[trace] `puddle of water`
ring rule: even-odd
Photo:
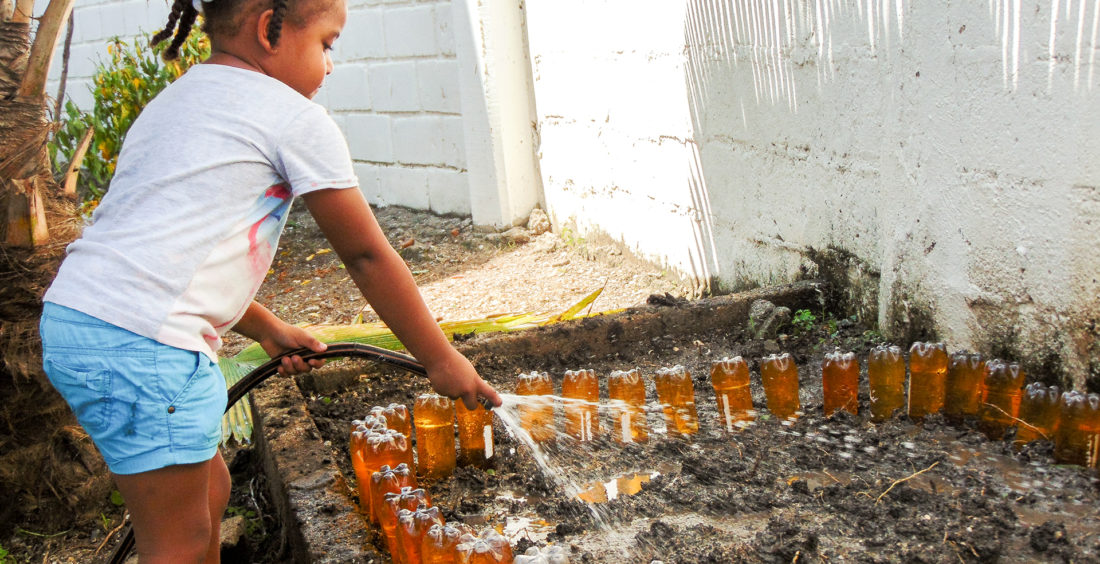
[[[679,472],[681,465],[673,463],[662,463],[655,471],[625,473],[606,481],[593,482],[585,485],[577,498],[588,503],[605,503],[614,499],[621,495],[633,495],[641,491],[643,485],[662,474],[666,474]]]

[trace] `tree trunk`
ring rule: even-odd
[[[51,59],[61,30],[71,14],[73,0],[52,0],[38,22],[33,48],[30,43],[30,24],[22,20],[33,10],[33,0],[18,0],[11,21],[0,21],[0,210],[7,210],[7,221],[0,227],[6,245],[33,246],[47,242],[48,235],[43,206],[43,189],[52,182],[46,144],[51,126],[46,115],[45,84]]]

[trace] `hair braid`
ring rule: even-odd
[[[273,0],[273,13],[268,25],[267,33],[269,42],[272,47],[276,46],[281,34],[281,30],[286,14],[288,6],[288,0]]]
[[[172,36],[175,31],[177,22],[183,9],[184,3],[190,3],[185,0],[174,0],[168,18],[165,28],[151,38],[150,45],[155,46]]]
[[[172,41],[164,53],[165,60],[173,60],[178,58],[180,48],[187,39],[198,16],[198,12],[191,3],[184,0],[185,4],[180,17],[179,23]]]

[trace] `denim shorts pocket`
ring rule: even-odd
[[[173,443],[202,443],[221,440],[220,420],[226,404],[226,392],[225,382],[216,365],[200,352],[177,350],[169,353],[158,351],[157,360],[157,374],[162,386],[162,390],[172,410],[169,421]]]
[[[111,419],[111,396],[112,372],[108,369],[97,367],[86,368],[65,366],[56,362],[47,360],[45,364],[45,368],[50,381],[67,401],[81,425],[92,432],[106,429]]]

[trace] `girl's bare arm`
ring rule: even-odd
[[[316,352],[323,352],[328,347],[305,330],[282,321],[269,310],[257,302],[253,301],[242,317],[232,329],[237,332],[258,342],[267,354],[272,357],[289,350],[306,347]],[[299,355],[293,355],[282,360],[282,365],[279,370],[279,374],[290,375],[305,372],[323,365],[324,360],[303,361]]]
[[[478,395],[488,398],[493,405],[499,406],[501,401],[495,390],[480,377],[467,359],[455,350],[436,323],[425,303],[406,264],[388,242],[361,192],[356,189],[326,189],[308,193],[302,197],[322,231],[343,262],[349,274],[369,303],[405,346],[427,369],[432,386],[439,394],[462,399],[468,408],[474,409]]]

